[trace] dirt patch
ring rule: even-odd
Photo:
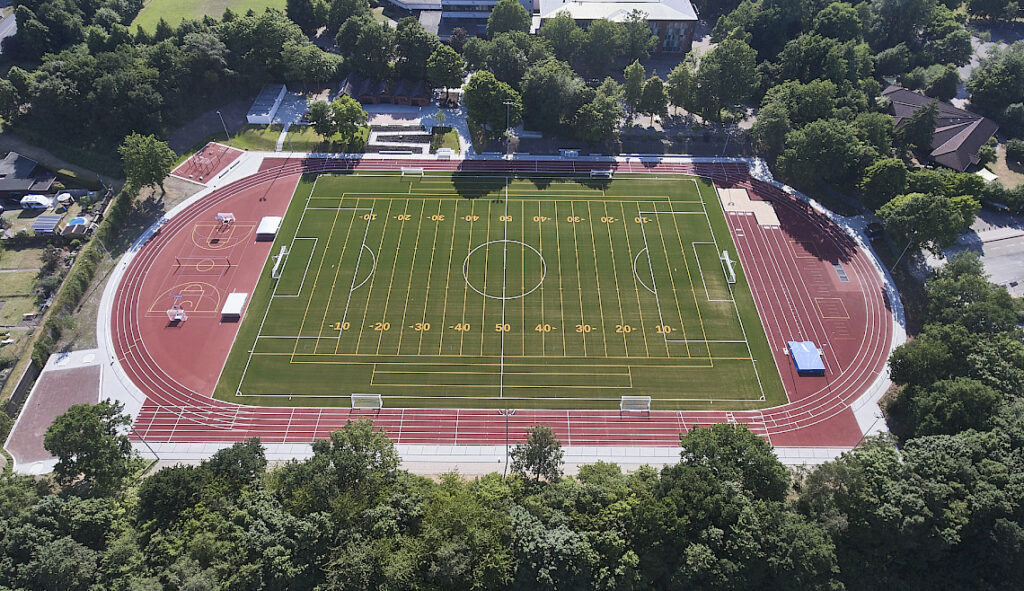
[[[74,404],[85,403],[95,403],[98,399],[100,375],[100,365],[93,365],[63,370],[46,370],[36,384],[34,393],[24,407],[19,422],[12,432],[7,449],[19,464],[49,460],[53,457],[43,448],[43,437],[47,429],[56,417],[63,413]]]

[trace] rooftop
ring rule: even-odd
[[[697,13],[688,0],[539,0],[541,19],[550,18],[561,12],[566,12],[576,20],[587,21],[606,19],[617,22],[624,22],[634,9],[644,13],[648,21],[698,21]]]
[[[932,151],[930,155],[937,163],[959,171],[965,171],[970,165],[979,163],[978,151],[998,129],[998,125],[993,121],[977,114],[957,108],[950,104],[933,99],[922,94],[893,84],[883,91],[881,95],[892,100],[891,113],[895,120],[895,126],[899,127],[921,108],[933,102],[937,103],[936,128],[931,145]]]

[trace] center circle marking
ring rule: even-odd
[[[546,278],[547,265],[543,255],[533,246],[517,240],[494,240],[480,244],[472,249],[467,255],[463,263],[462,270],[465,281],[468,287],[481,296],[497,300],[512,300],[521,298],[531,294],[538,289]],[[487,292],[473,284],[469,277],[469,270],[470,260],[480,249],[497,244],[503,245],[503,249],[507,249],[511,245],[517,245],[534,253],[539,261],[541,268],[541,276],[533,287],[520,293],[513,294],[507,293],[495,295]],[[483,273],[486,275],[486,265]],[[504,290],[504,285],[499,286]]]

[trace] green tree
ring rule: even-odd
[[[488,35],[492,36],[502,33],[514,31],[529,32],[531,23],[530,15],[518,0],[499,0],[493,8],[487,20],[486,30]]]
[[[507,84],[496,79],[490,72],[482,71],[476,73],[464,87],[464,101],[469,119],[479,124],[486,125],[495,136],[506,129],[506,102],[512,103],[508,108],[509,125],[514,127],[521,121],[522,113],[522,101],[520,95]]]
[[[321,23],[317,22],[313,1],[311,0],[286,0],[285,12],[287,17],[300,27],[305,34],[312,34]]]
[[[976,380],[961,377],[939,381],[926,388],[912,387],[903,390],[899,396],[899,402],[908,407],[908,420],[904,430],[900,435],[905,439],[928,435],[947,434],[955,434],[969,429],[986,430],[990,428],[997,408],[1002,398],[998,391]]]
[[[768,442],[753,433],[744,425],[715,424],[709,427],[695,428],[680,437],[681,453],[681,462],[707,468],[722,482],[736,482],[757,499],[782,501],[790,490],[790,476],[785,466],[781,464]]]
[[[695,109],[696,80],[690,60],[685,60],[673,68],[668,77],[667,82],[667,89],[669,101],[673,106],[689,111]]]
[[[18,90],[10,80],[4,79],[0,79],[0,116],[6,120],[11,121],[18,115],[22,102],[22,98]]]
[[[353,17],[365,16],[369,16],[370,11],[370,7],[367,0],[330,0],[327,22],[328,29],[332,31],[338,31],[344,23]]]
[[[116,489],[129,472],[129,459],[134,455],[125,430],[131,423],[131,417],[122,414],[123,403],[106,400],[94,405],[84,404],[73,405],[47,428],[43,441],[44,448],[58,459],[53,471],[60,483],[67,485],[74,483],[80,479],[102,493]]]
[[[561,61],[573,62],[582,50],[586,37],[586,33],[567,12],[558,12],[553,18],[545,20],[537,33],[549,42],[556,57]]]
[[[638,106],[641,113],[651,114],[651,124],[653,125],[655,115],[663,115],[667,114],[668,99],[663,82],[660,77],[655,75],[650,78],[644,83],[642,94]]]
[[[447,93],[447,89],[461,86],[465,76],[465,63],[460,55],[453,49],[446,45],[439,45],[431,55],[427,62],[426,70],[427,80],[434,86],[441,86]]]
[[[829,37],[844,41],[859,39],[861,32],[861,19],[856,9],[850,4],[846,2],[834,2],[826,7],[814,16],[813,25],[814,32],[825,37]]]
[[[398,69],[402,76],[416,80],[423,79],[426,75],[427,64],[434,51],[440,44],[437,34],[427,32],[415,17],[406,17],[399,21],[396,33],[396,52],[399,58]]]
[[[559,125],[569,121],[585,102],[587,87],[583,80],[575,75],[567,63],[555,60],[547,60],[531,67],[526,73],[522,81],[523,119],[533,129],[557,129]]]
[[[335,129],[332,110],[326,101],[314,101],[309,103],[307,117],[314,131],[324,139],[333,134]]]
[[[530,59],[527,53],[512,34],[500,34],[488,45],[487,66],[497,79],[518,87],[530,64]]]
[[[982,59],[979,67],[973,70],[967,85],[972,107],[998,118],[1011,103],[1017,103],[1024,94],[1024,41],[1017,41],[1008,47],[991,49],[987,57]]]
[[[735,39],[726,39],[712,50],[702,56],[697,74],[697,83],[696,102],[704,116],[717,120],[722,108],[744,103],[755,94],[762,80],[756,68],[756,52],[743,41]]]
[[[877,209],[890,201],[898,195],[905,193],[907,188],[907,171],[906,166],[901,160],[894,158],[883,158],[875,162],[866,169],[859,185],[863,202],[872,209]]]
[[[993,335],[1012,331],[1019,321],[1012,298],[1004,287],[990,283],[980,258],[976,253],[966,251],[953,255],[943,267],[935,271],[925,284],[929,303],[926,321],[943,325],[958,325],[977,335]]]
[[[623,86],[624,92],[624,99],[626,103],[632,110],[638,111],[644,87],[644,78],[646,74],[644,67],[637,60],[625,68],[624,73],[624,77],[625,81]]]
[[[157,185],[164,191],[163,182],[170,172],[174,164],[176,158],[174,153],[165,142],[158,140],[154,135],[142,135],[133,133],[124,139],[118,150],[120,154],[127,181],[133,186],[138,187]]]
[[[772,157],[779,155],[785,147],[785,137],[791,130],[791,126],[788,109],[780,102],[772,101],[761,108],[754,123],[751,128],[750,133],[755,145],[761,151]]]
[[[329,104],[335,132],[339,134],[346,141],[352,140],[356,133],[367,121],[368,115],[359,102],[353,98],[346,95],[341,95]]]
[[[558,440],[550,426],[543,424],[538,424],[531,429],[525,442],[514,446],[510,453],[511,459],[511,472],[529,476],[536,481],[543,479],[548,482],[553,482],[560,479],[564,453],[561,442]]]
[[[862,168],[868,153],[851,125],[842,121],[831,119],[812,121],[802,128],[791,131],[786,137],[786,147],[777,163],[779,171],[785,178],[797,183],[808,183],[818,179],[831,183],[849,186],[855,183],[860,177]]]
[[[592,101],[582,106],[577,113],[573,128],[580,139],[594,145],[610,140],[615,137],[619,122],[622,118],[624,113],[619,100],[613,96],[608,96],[599,92]]]
[[[963,214],[952,200],[944,196],[928,195],[920,193],[912,193],[898,196],[879,208],[877,213],[898,243],[904,243],[925,248],[936,254],[954,243],[965,225]]]
[[[623,50],[626,58],[645,59],[649,57],[651,53],[657,49],[658,37],[652,30],[648,22],[646,12],[633,8],[623,22]]]
[[[355,45],[352,55],[352,66],[355,71],[365,76],[377,78],[387,78],[391,71],[391,62],[395,52],[395,33],[387,24],[375,22],[361,28],[356,38]]]
[[[618,60],[623,54],[625,35],[622,24],[605,19],[600,19],[592,22],[586,31],[583,47],[577,57],[577,61],[574,65],[575,69],[586,76],[593,77],[603,76],[617,68]]]

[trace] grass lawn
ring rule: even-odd
[[[1016,164],[1008,163],[1005,156],[1005,145],[1001,144],[997,147],[997,160],[986,167],[998,176],[1001,184],[1008,188],[1012,188],[1021,183],[1024,183],[1024,167]]]
[[[131,25],[132,30],[138,25],[151,32],[155,30],[156,25],[161,18],[165,19],[172,27],[176,27],[180,21],[186,18],[193,19],[200,19],[204,16],[208,15],[219,19],[227,7],[237,14],[243,14],[251,9],[260,14],[267,8],[277,8],[284,12],[286,0],[148,0]]]
[[[461,147],[459,141],[458,133],[453,128],[442,128],[448,130],[443,133],[437,133],[436,130],[431,140],[431,153],[435,153],[439,148],[450,148],[459,153]]]
[[[362,152],[364,148],[369,135],[369,126],[362,126],[352,140],[347,142],[343,141],[339,136],[333,136],[325,140],[313,130],[311,126],[305,125],[293,125],[288,134],[283,149],[288,151],[301,152]]]
[[[0,273],[0,299],[12,296],[29,296],[34,297],[34,288],[38,271],[24,271],[22,272],[8,272]]]
[[[22,297],[6,297],[0,298],[4,303],[0,310],[0,325],[7,326],[15,326],[22,322],[24,314],[38,311],[38,307],[34,296],[30,297],[20,296]]]
[[[736,283],[729,282],[718,252],[736,252],[715,192],[705,180],[685,177],[657,178],[626,174],[613,180],[448,173],[416,177],[374,173],[306,178],[300,183],[272,251],[289,248],[278,279],[271,278],[273,260],[267,262],[216,391],[218,398],[251,404],[348,405],[350,393],[377,393],[391,400],[388,406],[502,408],[511,403],[520,408],[617,408],[621,395],[651,395],[655,409],[748,409],[777,405],[786,399],[743,272],[736,267]]]
[[[41,257],[42,249],[37,247],[21,245],[16,247],[6,246],[0,255],[0,269],[38,269],[42,264]]]

